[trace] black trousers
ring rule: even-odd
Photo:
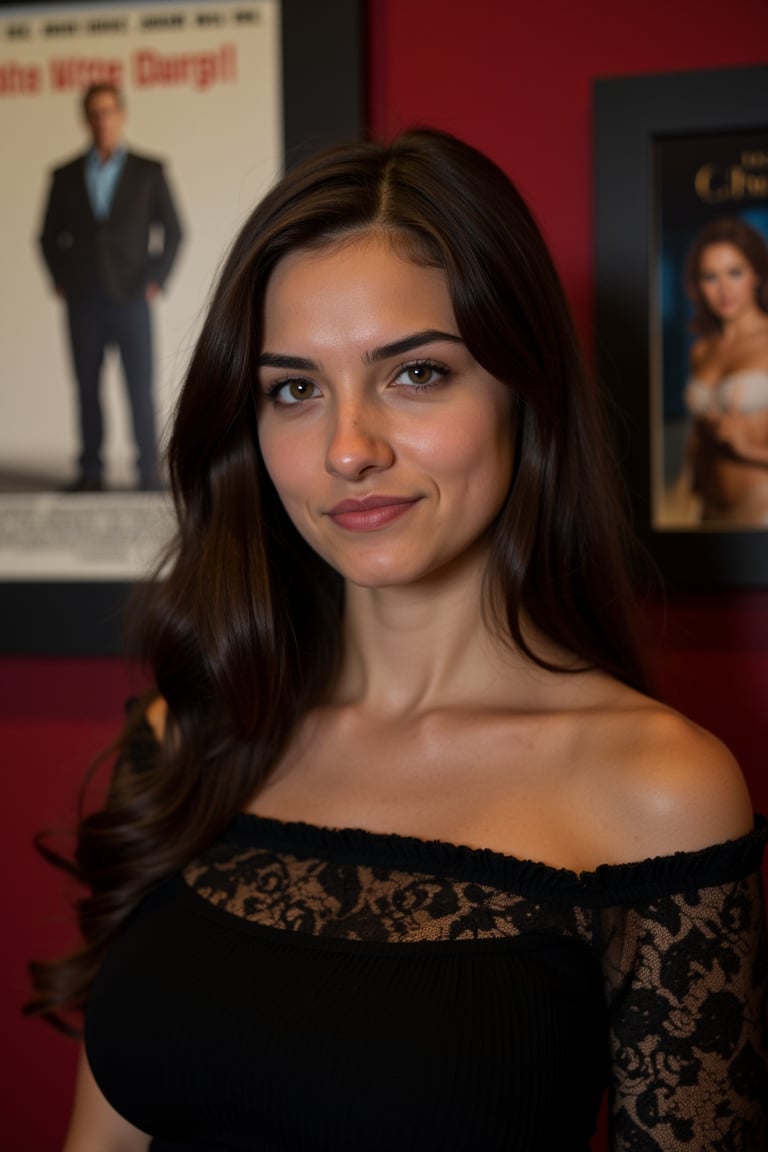
[[[152,392],[152,350],[150,308],[144,296],[125,302],[119,302],[101,296],[67,301],[72,360],[78,391],[81,450],[79,461],[81,474],[88,479],[100,480],[103,469],[102,449],[104,429],[100,390],[104,354],[107,346],[116,346],[119,351],[131,414],[133,434],[137,450],[137,470],[141,486],[155,486],[157,479],[157,449],[155,416]]]

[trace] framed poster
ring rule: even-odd
[[[768,585],[768,341],[768,174],[768,66],[687,73],[603,79],[595,83],[596,192],[595,203],[598,367],[602,385],[616,402],[621,459],[630,487],[636,528],[670,584],[704,587]]]
[[[144,579],[174,527],[169,493],[137,490],[135,429],[118,358],[108,347],[100,385],[105,431],[104,488],[95,492],[68,492],[81,446],[65,309],[57,299],[39,248],[52,171],[86,150],[89,144],[81,106],[83,92],[92,82],[114,82],[125,97],[125,140],[129,150],[160,159],[182,225],[183,239],[164,292],[152,306],[154,397],[161,446],[208,294],[223,255],[246,214],[285,167],[337,140],[360,137],[364,129],[363,0],[179,0],[73,0],[69,3],[0,5],[0,143],[4,158],[4,210],[1,224],[6,274],[0,287],[0,647],[4,653],[104,654],[121,652],[124,607],[133,586]]]

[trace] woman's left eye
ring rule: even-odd
[[[424,390],[437,386],[448,374],[448,369],[431,361],[419,361],[402,366],[398,371],[394,379],[394,384],[417,390]]]

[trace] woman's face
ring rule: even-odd
[[[738,319],[742,314],[755,306],[756,291],[759,279],[747,257],[737,246],[726,242],[717,242],[703,248],[699,261],[698,284],[706,305],[717,318],[723,321]]]
[[[511,389],[481,369],[460,338],[444,272],[404,259],[382,235],[371,234],[315,250],[299,250],[284,258],[275,269],[266,292],[263,351],[260,359],[258,435],[264,462],[288,515],[310,546],[349,581],[368,587],[409,584],[433,575],[466,554],[485,551],[486,530],[501,509],[510,485],[513,465]]]

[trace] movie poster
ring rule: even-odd
[[[128,149],[161,160],[183,227],[183,243],[167,284],[152,308],[155,405],[161,444],[215,273],[240,223],[282,169],[280,6],[278,0],[254,0],[162,3],[25,6],[0,10],[0,145],[3,157],[3,211],[0,217],[4,271],[0,289],[0,580],[132,580],[143,576],[172,528],[168,494],[135,490],[135,452],[121,368],[115,352],[108,350],[100,391],[105,423],[105,491],[92,494],[64,492],[76,469],[79,448],[76,393],[70,361],[65,305],[55,295],[38,242],[53,169],[84,152],[89,143],[80,104],[86,86],[102,80],[118,84],[126,99],[125,143]]]
[[[651,381],[652,525],[655,531],[694,531],[765,530],[768,526],[768,236],[768,127],[761,129],[660,137],[654,141],[652,176],[655,204],[651,266]]]

